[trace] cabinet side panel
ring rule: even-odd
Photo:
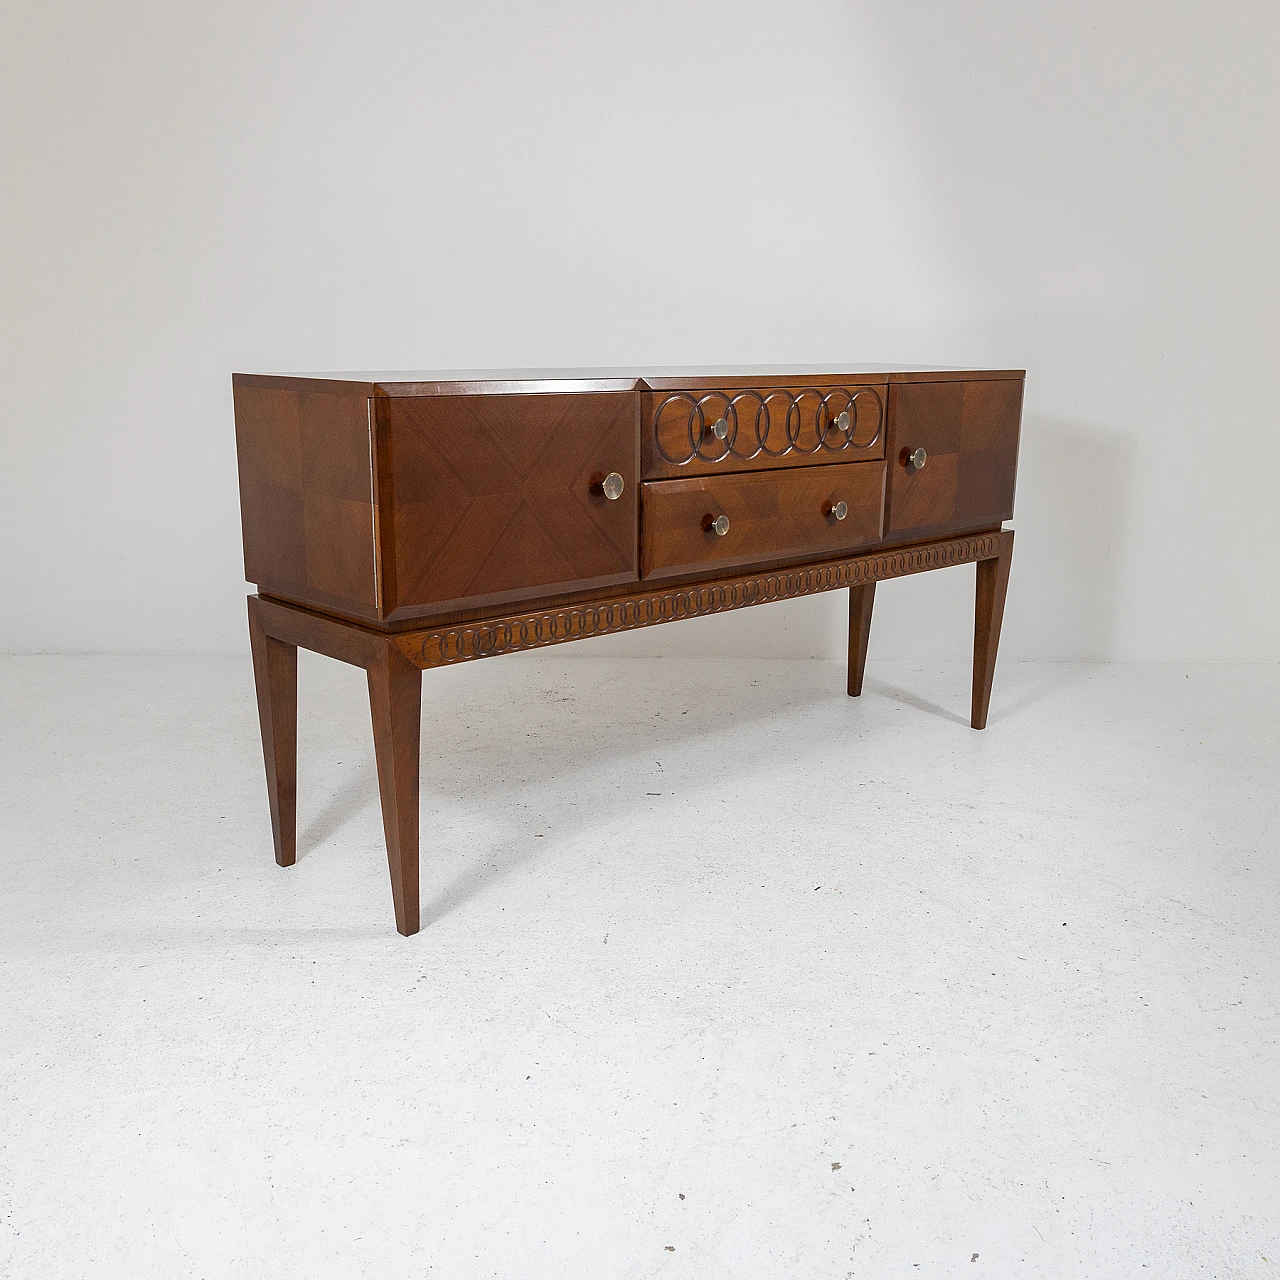
[[[1024,385],[1021,381],[978,381],[965,384],[961,426],[961,455],[957,502],[957,517],[964,521],[989,518],[1007,520],[1013,517]]]
[[[376,617],[377,595],[368,396],[247,384],[233,384],[246,578],[265,592],[359,616]]]

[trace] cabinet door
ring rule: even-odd
[[[413,618],[628,582],[637,580],[637,396],[633,393],[435,396],[387,399],[379,402],[383,591],[388,619]],[[621,496],[607,498],[602,482],[611,471],[623,477]]]
[[[889,471],[885,536],[910,532],[928,536],[956,529],[999,523],[1012,517],[1019,439],[1023,383],[1021,379],[898,384],[890,388]],[[922,468],[909,460],[921,448],[928,455]]]

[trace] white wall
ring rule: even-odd
[[[140,0],[65,6],[10,0],[0,10],[0,424],[3,472],[0,649],[241,649],[245,643],[229,373],[236,369],[880,360],[1027,367],[1029,375],[1005,654],[1019,658],[1280,659],[1275,553],[1280,536],[1277,425],[1280,6],[1269,0],[1218,6],[1091,0],[1076,4],[898,2],[435,4],[399,0],[344,5],[258,0],[191,6]],[[831,596],[599,642],[614,651],[839,654],[843,599]],[[882,587],[874,654],[961,654],[968,642],[972,569]]]

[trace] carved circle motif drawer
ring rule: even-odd
[[[884,387],[868,385],[813,388],[705,389],[647,393],[644,414],[644,473],[647,478],[883,459],[886,416]]]

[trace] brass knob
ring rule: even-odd
[[[722,514],[714,518],[708,515],[704,518],[704,529],[721,537],[725,536],[729,532],[730,522],[726,515]]]
[[[838,521],[844,520],[848,512],[847,504],[842,500],[837,502],[828,509],[828,514]]]
[[[842,434],[848,434],[851,422],[851,416],[848,410],[844,410],[835,418],[835,424]]]
[[[610,500],[617,500],[622,495],[624,488],[624,480],[621,474],[616,472],[610,472],[604,479],[602,486],[604,496]]]
[[[719,417],[712,425],[711,430],[713,435],[719,440],[723,441],[727,439],[729,429],[729,425],[725,417]]]
[[[926,451],[923,447],[919,447],[913,452],[908,454],[905,464],[908,469],[913,469],[917,471],[924,468],[926,464],[928,456]]]

